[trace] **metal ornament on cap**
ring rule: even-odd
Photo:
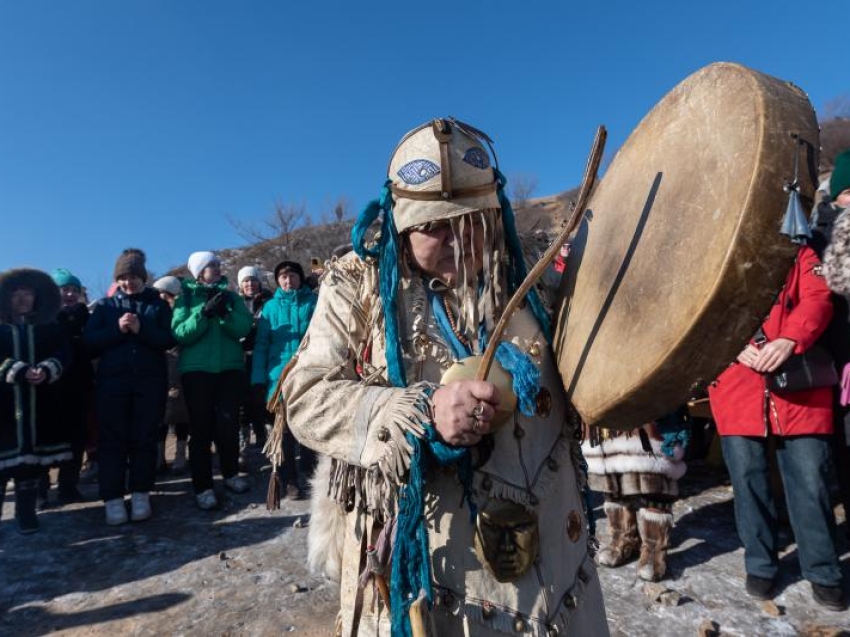
[[[437,220],[448,219],[484,209],[500,209],[496,171],[499,164],[488,135],[470,126],[450,117],[433,120],[416,128],[404,136],[392,154],[388,169],[390,188],[394,198],[393,215],[397,231],[401,233],[413,226]]]

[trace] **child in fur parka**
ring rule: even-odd
[[[672,506],[678,498],[678,480],[685,474],[687,467],[683,459],[689,439],[689,416],[686,408],[681,408],[664,418],[630,431],[620,431],[595,427],[590,429],[582,447],[588,466],[588,478],[591,489],[603,493],[605,498],[604,509],[608,522],[609,542],[601,547],[596,556],[597,564],[610,567],[620,567],[639,553],[637,575],[645,581],[660,581],[666,573],[666,555],[673,523]]]

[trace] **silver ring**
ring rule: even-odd
[[[479,403],[472,409],[471,416],[477,421],[482,419],[484,411],[484,407],[483,403]]]

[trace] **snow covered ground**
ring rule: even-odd
[[[331,635],[337,604],[335,586],[307,573],[304,564],[308,503],[286,500],[281,510],[269,514],[264,505],[267,475],[256,456],[253,467],[255,488],[246,495],[224,495],[224,509],[210,514],[195,508],[187,475],[164,478],[154,499],[155,517],[147,522],[106,528],[95,484],[83,488],[92,501],[41,513],[42,531],[29,537],[18,534],[13,523],[14,495],[7,496],[0,525],[0,635],[267,635],[294,634],[310,636]],[[696,465],[682,483],[686,496],[675,506],[676,524],[669,560],[669,579],[651,588],[636,578],[635,563],[616,569],[600,569],[611,631],[613,636],[656,637],[695,635],[706,620],[716,622],[722,635],[743,637],[850,634],[850,611],[834,614],[812,602],[808,584],[801,580],[791,533],[785,528],[780,591],[773,605],[749,599],[743,588],[743,553],[735,532],[731,490],[718,471]],[[850,559],[842,518],[840,548],[846,576]]]

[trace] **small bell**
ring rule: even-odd
[[[806,244],[807,240],[812,238],[812,233],[807,220],[801,201],[799,191],[799,185],[795,182],[785,187],[789,192],[789,202],[781,225],[780,233],[789,237],[793,243],[802,245]]]
[[[812,235],[802,204],[800,196],[799,170],[800,156],[800,148],[804,141],[794,134],[795,143],[794,162],[794,176],[792,181],[786,184],[784,188],[789,194],[789,200],[779,233],[788,236],[794,244],[805,245]]]

